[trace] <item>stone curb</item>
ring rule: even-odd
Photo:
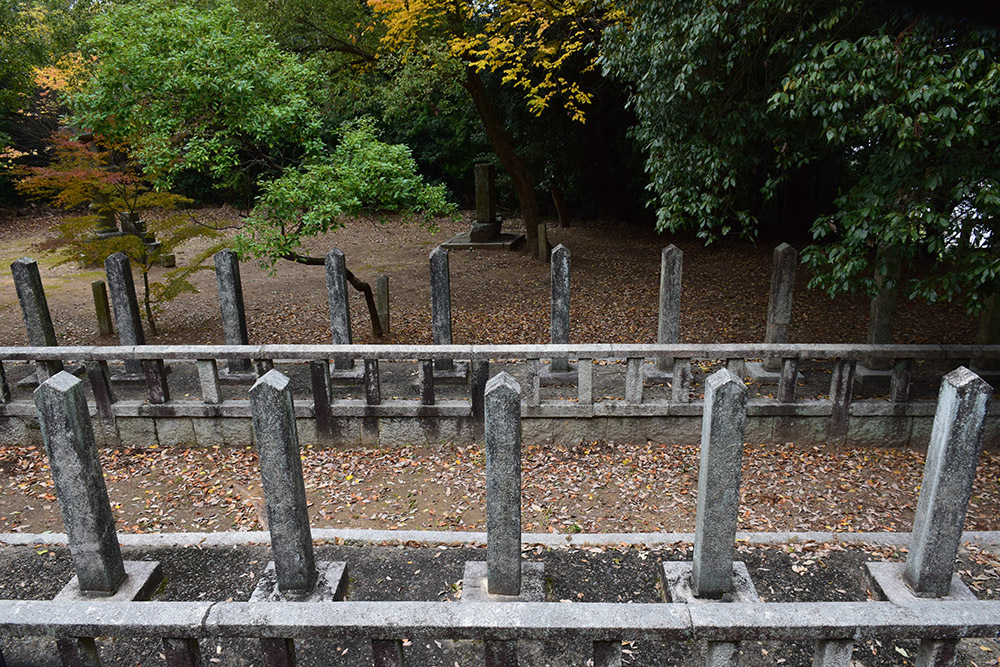
[[[485,546],[486,532],[364,530],[360,529],[312,529],[313,541],[365,543],[370,544],[392,543],[398,544]],[[573,534],[523,533],[522,545],[565,546],[655,546],[679,543],[694,543],[694,533],[579,533]],[[769,532],[737,533],[737,542],[762,545],[812,542],[823,543],[862,544],[882,546],[907,546],[910,540],[910,532],[887,533],[861,532],[852,533],[813,531],[809,532]],[[264,531],[238,532],[190,532],[135,534],[118,534],[122,546],[139,547],[264,545],[270,542],[269,533]],[[65,533],[0,533],[0,546],[35,545],[63,545],[69,543]],[[1000,546],[1000,531],[967,531],[962,534],[962,542],[996,547]]]

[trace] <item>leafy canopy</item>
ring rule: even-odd
[[[822,167],[838,192],[820,216],[806,221],[819,243],[802,254],[816,272],[812,284],[832,293],[851,291],[877,292],[880,281],[891,287],[901,267],[921,266],[924,275],[909,279],[908,294],[933,299],[963,297],[970,312],[998,287],[995,221],[1000,212],[997,186],[1000,173],[1000,110],[997,91],[1000,44],[996,30],[896,12],[881,4],[778,0],[721,0],[712,4],[677,0],[654,3],[631,2],[635,22],[612,30],[605,41],[605,70],[631,84],[638,123],[634,133],[647,154],[646,168],[661,230],[695,229],[707,242],[732,233],[753,238],[768,208],[804,169]]]
[[[318,88],[314,73],[294,56],[284,52],[253,26],[242,21],[236,8],[224,0],[210,10],[158,0],[117,5],[96,20],[94,30],[83,42],[83,51],[91,66],[70,98],[74,124],[130,145],[133,153],[157,184],[167,186],[180,171],[188,169],[209,174],[218,181],[231,186],[242,173],[281,168],[291,159],[322,152],[320,117],[313,92]]]

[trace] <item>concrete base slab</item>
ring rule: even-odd
[[[541,602],[546,600],[546,590],[544,578],[544,563],[521,561],[521,592],[518,596],[489,594],[487,586],[487,561],[468,561],[465,565],[461,601],[466,602],[485,602],[490,601],[505,602],[509,601],[524,602]]]
[[[435,367],[433,373],[434,382],[442,384],[462,384],[467,383],[469,367],[469,362],[465,361],[454,361],[452,369],[448,370],[439,369]]]
[[[759,384],[778,384],[782,373],[767,371],[764,367],[762,362],[746,362],[745,367],[745,375],[750,377]],[[797,372],[796,377],[796,382],[805,382],[805,377],[801,372]]]
[[[577,363],[569,363],[569,371],[552,371],[551,365],[542,366],[539,373],[541,386],[565,386],[578,384],[579,372]]]
[[[870,369],[859,362],[855,368],[854,380],[857,385],[862,385],[866,382],[870,382],[878,380],[890,380],[892,375],[892,370],[876,370]]]
[[[330,376],[331,384],[338,386],[358,384],[364,382],[364,367],[363,362],[355,361],[352,367],[347,369],[336,369],[332,363],[330,366]]]
[[[75,575],[52,600],[56,601],[72,602],[87,601],[102,601],[117,602],[148,601],[157,590],[164,579],[161,564],[157,561],[124,561],[124,568],[127,576],[124,582],[114,594],[108,595],[97,592],[85,592],[80,589],[78,579]]]
[[[456,235],[441,246],[447,249],[464,250],[472,249],[495,250],[510,250],[525,240],[525,234],[507,233],[500,233],[498,237],[492,241],[478,242],[471,241],[471,232],[463,232]]]
[[[234,372],[230,371],[225,367],[219,369],[218,375],[220,384],[233,385],[253,384],[257,380],[258,376],[254,371]]]
[[[344,561],[320,562],[316,563],[318,574],[317,584],[311,592],[301,595],[284,593],[279,590],[275,568],[275,564],[272,560],[266,567],[249,598],[249,602],[279,602],[283,601],[312,602],[340,601],[346,598],[348,587],[347,565]]]
[[[27,389],[38,387],[37,373],[30,373],[16,383],[16,387]],[[82,377],[85,373],[85,368],[79,365],[65,364],[63,370],[77,377]]]
[[[643,365],[642,371],[644,382],[652,384],[671,384],[673,379],[673,375],[672,371],[662,371],[657,368],[654,361],[653,365]]]
[[[961,580],[957,574],[953,575],[948,595],[940,598],[931,598],[916,596],[903,577],[905,563],[889,562],[868,562],[866,566],[872,591],[878,599],[899,604],[904,604],[927,601],[929,599],[944,601],[976,601],[977,597]]]
[[[752,603],[760,601],[756,590],[745,563],[741,561],[733,561],[733,591],[719,600],[701,599],[694,596],[692,580],[693,562],[670,561],[663,563],[663,590],[667,602],[684,603],[712,603],[729,602]]]

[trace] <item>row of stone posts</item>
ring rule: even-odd
[[[906,563],[869,563],[868,569],[880,596],[901,604],[920,598],[975,599],[953,572],[982,443],[986,413],[993,389],[972,372],[961,367],[943,378]],[[76,574],[57,599],[147,600],[163,576],[157,563],[123,562],[99,460],[82,382],[63,370],[45,380],[35,392],[35,401]],[[711,600],[750,602],[758,600],[748,569],[734,558],[748,389],[741,379],[726,368],[711,375],[705,386],[693,561],[664,563],[662,573],[667,601],[698,604]],[[261,577],[250,601],[343,600],[347,584],[346,563],[314,560],[293,401],[288,378],[273,368],[257,380],[249,392],[274,558]],[[485,435],[487,526],[487,559],[466,564],[463,586],[463,601],[544,600],[545,593],[543,565],[521,559],[521,388],[511,375],[499,373],[485,385]],[[845,639],[819,643],[814,664],[823,667],[849,667],[853,642]],[[922,643],[917,665],[947,665],[955,650],[955,641],[928,639]],[[167,639],[164,647],[170,665],[198,664],[198,642],[184,639]],[[294,665],[294,644],[290,639],[263,640],[262,647],[268,665]],[[97,654],[92,637],[59,641],[63,658],[84,665]],[[516,642],[486,642],[486,665],[517,665]],[[377,665],[403,665],[403,654],[399,640],[372,642]],[[739,651],[735,642],[713,642],[707,646],[707,665],[730,665]],[[593,662],[600,667],[621,664],[619,642],[597,642]]]

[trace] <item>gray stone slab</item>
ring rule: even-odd
[[[749,361],[745,363],[745,367],[744,374],[750,377],[759,384],[778,384],[781,378],[780,359],[779,360],[779,368],[775,371],[771,371],[766,368],[764,363]],[[796,374],[796,382],[805,382],[806,378],[799,370]]]
[[[149,600],[159,588],[164,579],[162,568],[158,561],[123,561],[124,569],[126,576],[116,591],[110,595],[97,592],[89,592],[81,590],[78,577],[74,575],[52,600],[61,602],[75,602],[99,600],[103,602],[118,602],[141,601]]]
[[[46,450],[63,520],[70,538],[70,549],[76,573],[83,590],[110,594],[115,592],[126,577],[111,510],[82,382],[65,372],[59,372],[40,386],[34,394]]]
[[[288,377],[275,370],[270,370],[250,389],[255,437],[259,453],[261,474],[278,582],[282,592],[302,594],[311,591],[318,579],[310,530],[293,402]]]
[[[693,584],[693,563],[684,561],[667,561],[662,564],[663,590],[667,602],[672,602],[693,604],[712,603],[752,603],[760,601],[754,584],[745,563],[738,561],[732,561],[732,589],[720,599],[702,598],[695,595]]]
[[[679,326],[681,291],[683,252],[672,243],[662,250],[661,255],[657,344],[675,344],[679,342]],[[656,369],[661,376],[672,376],[673,368],[673,357],[661,357],[656,360]]]
[[[544,563],[525,561],[519,561],[521,572],[521,592],[516,595],[509,595],[490,593],[488,588],[487,561],[468,561],[465,565],[463,578],[461,599],[462,603],[481,602],[541,602],[546,600],[546,591],[544,569]]]
[[[462,232],[452,237],[447,243],[442,243],[440,247],[451,250],[511,250],[526,240],[525,234],[502,232],[492,241],[472,242],[470,232]]]
[[[438,246],[429,255],[431,294],[432,330],[434,345],[452,345],[452,314],[451,310],[450,277],[448,250],[442,246]],[[447,371],[453,368],[454,362],[449,359],[436,359],[434,363],[435,369],[441,371]]]
[[[227,345],[248,345],[248,334],[238,256],[233,250],[225,249],[215,254],[214,259],[217,280],[218,296],[220,305],[225,341]],[[250,373],[250,359],[228,359],[228,370],[234,374]]]
[[[913,536],[904,573],[906,579],[917,596],[934,597],[946,595],[949,589],[981,449],[987,408],[993,394],[993,388],[967,369],[962,366],[943,377],[925,465],[925,470],[913,524]]]
[[[796,268],[798,261],[797,251],[785,242],[775,248],[773,257],[765,339],[765,343],[788,343],[789,335]],[[764,362],[765,368],[772,372],[781,372],[781,359],[776,357],[767,357]]]
[[[732,590],[732,563],[734,555],[746,414],[747,390],[742,380],[726,369],[721,369],[709,377],[705,385],[705,402],[702,431],[697,503],[696,532],[693,560],[693,584],[696,596],[709,598],[720,598]]]
[[[348,284],[346,278],[346,260],[343,252],[338,249],[332,249],[325,257],[325,270],[332,341],[334,345],[351,345],[352,339],[350,309],[348,297]],[[336,359],[335,363],[336,369],[346,369],[351,367],[348,360]]]
[[[569,344],[570,314],[570,251],[561,244],[552,249],[550,274],[551,290],[550,331],[550,343],[555,344]],[[551,364],[551,372],[557,373],[569,371],[568,360],[564,357],[553,357]]]
[[[924,601],[926,596],[916,596],[904,578],[905,564],[896,562],[868,562],[866,566],[872,585],[872,590],[877,599],[902,604],[909,604]],[[976,601],[977,597],[962,581],[958,575],[954,574],[947,594],[938,598],[942,601]]]
[[[347,563],[342,561],[320,561],[316,562],[318,576],[316,585],[310,592],[298,593],[293,591],[283,592],[279,587],[274,561],[270,561],[261,575],[248,601],[252,603],[285,601],[292,602],[319,602],[344,600],[347,596],[349,581],[347,573]]]
[[[105,261],[105,268],[119,341],[122,346],[144,345],[145,343],[130,261],[122,251],[111,255]],[[144,377],[140,363],[135,360],[126,360],[126,371],[127,375]]]
[[[542,386],[569,386],[578,384],[579,380],[579,369],[577,363],[571,363],[564,359],[562,361],[566,362],[564,370],[559,370],[560,363],[560,359],[553,359],[551,364],[542,364],[540,368],[539,379]]]
[[[451,361],[451,368],[438,368],[436,364],[433,373],[434,382],[437,384],[463,384],[468,381],[470,365],[468,361]]]
[[[485,443],[487,530],[487,559],[489,571],[489,589],[491,593],[518,595],[521,589],[521,392],[519,384],[508,373],[502,372],[488,380],[485,391]]]

